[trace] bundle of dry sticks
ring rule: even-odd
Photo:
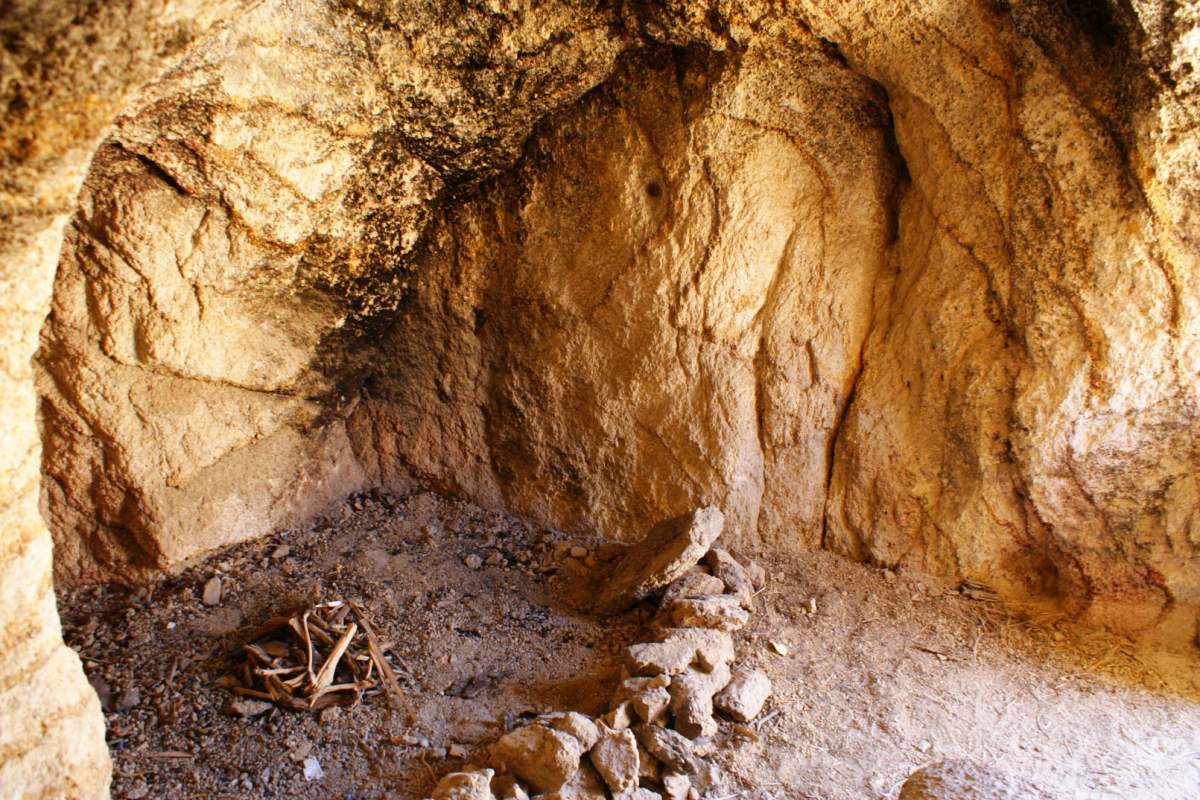
[[[355,706],[368,694],[375,694],[382,688],[393,702],[411,709],[394,672],[384,655],[383,648],[363,608],[353,601],[331,600],[287,616],[275,616],[266,621],[243,648],[246,658],[238,686],[231,687],[236,694],[272,702],[279,706],[295,710],[317,710],[334,705]]]

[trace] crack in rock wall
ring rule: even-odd
[[[735,543],[769,540],[990,583],[1010,600],[1049,599],[1097,624],[1177,643],[1195,638],[1200,581],[1197,510],[1200,202],[1200,9],[1166,0],[851,4],[830,2],[464,3],[454,7],[375,0],[178,3],[126,0],[87,7],[69,2],[11,4],[0,21],[0,98],[8,112],[0,126],[0,334],[3,338],[0,593],[11,613],[0,633],[0,782],[31,796],[103,796],[108,774],[97,705],[59,634],[51,587],[50,521],[59,579],[141,578],[310,514],[330,499],[368,484],[437,488],[618,539],[699,502],[724,505]]]

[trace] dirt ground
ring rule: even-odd
[[[571,611],[591,562],[609,553],[594,542],[569,540],[514,517],[423,493],[405,499],[378,494],[354,498],[305,528],[227,550],[176,578],[132,592],[115,586],[80,589],[60,596],[67,642],[77,649],[104,702],[115,769],[113,793],[116,798],[419,798],[429,792],[436,777],[465,763],[524,714],[561,709],[602,712],[617,678],[621,648],[637,640],[643,621],[640,611],[601,621]],[[715,757],[737,785],[731,798],[889,798],[913,769],[944,757],[965,756],[1032,781],[1065,798],[1194,798],[1200,795],[1200,661],[1196,655],[1141,651],[1126,640],[1076,628],[1049,615],[1017,615],[917,576],[890,574],[821,553],[757,553],[771,576],[750,626],[737,635],[739,660],[763,666],[776,686],[754,738],[724,732],[714,745]],[[267,617],[313,600],[354,599],[366,606],[418,715],[413,725],[378,694],[355,708],[313,713],[276,710],[248,721],[222,712],[231,695],[216,683],[236,670],[247,633]],[[202,602],[203,586],[216,575],[224,587],[216,606]],[[306,781],[303,763],[315,758],[324,776]],[[588,548],[587,557],[570,556],[571,546]]]

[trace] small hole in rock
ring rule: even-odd
[[[646,185],[646,191],[649,196],[653,198],[658,198],[662,193],[662,186],[657,180],[651,180]]]

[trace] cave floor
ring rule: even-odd
[[[602,713],[617,678],[621,649],[643,629],[638,610],[601,622],[570,611],[587,566],[567,551],[575,545],[603,557],[594,542],[570,541],[517,518],[424,494],[356,497],[307,527],[229,549],[177,577],[139,590],[97,586],[62,593],[64,632],[105,701],[116,797],[413,798],[427,794],[436,777],[467,762],[503,730],[506,715],[562,709]],[[767,669],[776,689],[753,738],[722,728],[713,755],[737,786],[726,798],[892,798],[910,770],[944,757],[964,756],[1032,780],[1062,797],[1195,798],[1200,784],[1200,663],[1194,656],[1145,651],[1120,638],[1077,628],[1051,615],[1018,615],[917,576],[887,573],[822,553],[791,554],[766,551],[757,555],[771,577],[750,625],[737,635],[739,660]],[[276,710],[250,720],[222,713],[230,695],[216,681],[235,670],[237,648],[265,617],[315,599],[357,599],[369,610],[418,715],[413,725],[375,696],[355,708],[317,714]],[[204,585],[214,574],[223,578],[222,598],[211,607],[201,600]],[[316,758],[324,776],[306,782],[304,759]]]

